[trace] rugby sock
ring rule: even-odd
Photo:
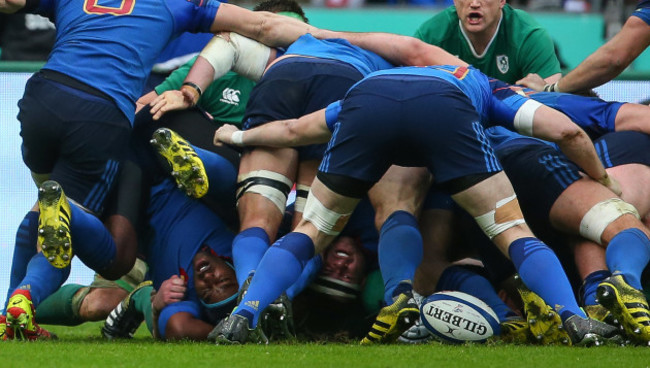
[[[612,238],[606,250],[606,262],[610,271],[615,274],[622,274],[628,284],[637,289],[642,289],[640,278],[642,273],[650,258],[650,241],[643,231],[635,228],[631,228],[622,231]]]
[[[384,300],[388,306],[393,303],[393,297],[405,290],[396,290],[399,284],[405,281],[410,282],[413,278],[416,270],[422,260],[423,246],[422,238],[418,228],[417,221],[413,215],[405,211],[396,211],[388,217],[381,228],[378,246],[378,259],[381,272],[385,287]]]
[[[537,294],[558,312],[563,321],[575,314],[586,319],[585,314],[578,305],[567,277],[559,261],[553,251],[538,239],[531,237],[518,239],[512,242],[509,248],[510,257],[525,285]]]
[[[131,297],[131,302],[134,303],[135,309],[139,312],[143,314],[145,322],[150,333],[153,333],[153,315],[151,299],[151,294],[153,290],[153,286],[145,286],[135,292]]]
[[[266,253],[262,259],[247,292],[241,302],[233,313],[242,315],[249,319],[251,329],[257,325],[260,312],[263,310],[293,284],[298,280],[306,264],[314,255],[314,245],[311,239],[307,235],[300,233],[290,233],[278,240]]]
[[[31,211],[26,214],[17,231],[10,275],[10,281],[6,301],[8,301],[10,296],[25,276],[27,271],[27,266],[32,257],[36,254],[38,219],[39,213],[35,211]]]
[[[193,145],[192,146],[203,163],[208,177],[209,185],[208,194],[216,199],[225,198],[228,196],[233,196],[235,191],[238,171],[231,162],[216,153],[205,150]]]
[[[110,233],[99,219],[93,215],[85,212],[75,205],[71,203],[71,222],[70,229],[72,236],[72,245],[74,252],[85,265],[99,273],[110,265],[114,260],[116,256],[116,245]]]
[[[310,259],[305,266],[300,276],[297,281],[286,290],[286,294],[290,300],[293,300],[295,296],[304,290],[315,278],[318,274],[322,267],[323,263],[322,259],[320,255],[316,255]]]
[[[441,291],[445,290],[458,291],[474,296],[483,301],[493,309],[501,322],[509,318],[516,315],[502,300],[498,295],[489,281],[483,276],[461,265],[453,265],[445,269],[441,275],[437,285],[436,290]]]
[[[49,324],[69,326],[75,326],[84,322],[79,316],[78,310],[79,306],[78,304],[75,311],[73,300],[78,291],[87,286],[76,284],[68,284],[63,286],[40,303],[36,311],[38,322],[42,324]]]
[[[232,246],[232,252],[235,270],[240,289],[246,279],[257,269],[260,262],[265,253],[270,248],[270,240],[265,230],[259,227],[254,227],[242,231],[234,238]]]
[[[592,273],[586,276],[580,288],[580,295],[581,301],[583,306],[596,305],[598,304],[596,300],[596,291],[598,286],[603,280],[612,274],[607,270],[599,270]]]
[[[70,266],[60,269],[55,267],[50,264],[42,253],[38,253],[32,257],[27,267],[27,272],[25,277],[19,284],[18,289],[25,289],[30,291],[34,306],[37,307],[40,302],[56,291],[65,281],[68,277],[70,272]]]

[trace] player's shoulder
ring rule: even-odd
[[[453,30],[458,27],[458,16],[454,5],[443,10],[430,18],[419,26],[416,32],[416,37],[428,43],[436,43],[432,41],[440,41],[446,39],[449,34],[453,33]]]
[[[503,9],[504,19],[504,23],[509,26],[522,31],[539,29],[543,29],[541,25],[527,12],[523,10],[519,9],[512,8],[510,5],[506,4]]]

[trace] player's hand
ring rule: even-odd
[[[158,291],[152,295],[152,306],[154,310],[159,311],[169,304],[183,300],[186,290],[187,290],[186,283],[182,278],[176,275],[173,275],[162,283]]]
[[[516,84],[525,86],[534,90],[539,91],[543,91],[546,84],[545,80],[542,77],[535,73],[530,73],[525,77],[517,81]]]
[[[178,90],[168,90],[163,93],[154,99],[150,104],[152,107],[150,111],[153,116],[153,120],[159,120],[166,112],[170,111],[187,109],[192,106],[185,96],[184,93]]]
[[[614,177],[607,175],[606,177],[599,180],[598,179],[599,182],[607,187],[618,196],[622,196],[622,190],[620,184]]]
[[[240,131],[236,126],[228,124],[224,124],[216,130],[214,135],[213,142],[215,146],[221,146],[224,144],[235,145],[232,140],[232,136],[234,132]]]

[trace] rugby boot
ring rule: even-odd
[[[56,181],[48,180],[40,185],[38,196],[39,210],[40,208],[38,227],[38,241],[41,246],[42,252],[50,264],[57,268],[65,268],[70,264],[73,254],[70,228],[71,216],[71,211],[70,206],[61,187]]]
[[[167,128],[159,128],[154,132],[150,142],[161,156],[166,160],[171,169],[171,175],[174,179],[179,189],[183,191],[189,196],[195,198],[201,198],[208,192],[209,186],[208,178],[205,169],[204,164],[190,144],[178,134]]]
[[[523,282],[519,276],[515,276],[516,287],[522,299],[524,310],[529,327],[530,332],[535,340],[533,342],[544,345],[553,344],[569,344],[570,340],[569,336],[563,327],[562,320],[555,310],[550,307],[540,296],[530,290]]]
[[[6,340],[6,332],[7,328],[6,323],[6,316],[2,315],[0,315],[0,341],[5,340]]]
[[[435,338],[422,322],[419,317],[414,324],[409,328],[401,334],[397,341],[403,343],[414,344],[425,343],[430,341]]]
[[[634,288],[627,283],[622,275],[618,274],[614,274],[600,283],[597,289],[597,298],[598,302],[610,311],[615,318],[623,327],[627,336],[633,343],[647,345],[650,341],[650,311],[648,307],[648,303],[642,291]]]
[[[508,343],[518,344],[535,343],[537,339],[531,334],[529,323],[521,317],[514,317],[506,320],[500,323],[501,329],[501,334],[499,335],[499,339]]]
[[[364,345],[390,343],[394,342],[405,331],[415,324],[420,315],[418,306],[414,299],[411,291],[407,291],[399,295],[393,304],[385,307],[380,310],[373,325],[367,335],[361,340],[361,344]]]
[[[571,345],[576,346],[586,346],[584,347],[604,345],[604,343],[621,345],[625,342],[618,328],[597,320],[590,318],[583,318],[577,315],[573,315],[565,320],[564,325],[565,329],[570,337]]]
[[[262,324],[262,329],[270,340],[276,341],[281,340],[295,340],[296,337],[293,316],[292,303],[285,292],[266,308],[263,314]]]
[[[11,296],[7,305],[6,316],[6,323],[5,340],[16,339],[32,341],[42,339],[55,339],[57,336],[42,328],[36,323],[34,318],[35,314],[35,310],[31,299],[31,295],[28,290],[18,289]]]
[[[583,308],[586,313],[588,317],[608,324],[617,327],[622,328],[622,327],[616,318],[612,314],[612,313],[600,304],[594,305],[588,305]]]
[[[268,344],[268,339],[259,325],[253,329],[249,329],[249,320],[244,316],[236,314],[231,314],[231,315],[220,321],[214,329],[208,334],[208,340],[214,341],[218,345],[228,345],[243,344],[250,342],[261,344]]]
[[[133,295],[138,291],[146,287],[152,287],[152,281],[147,280],[141,283],[133,290],[111,311],[106,319],[104,324],[101,329],[102,336],[109,340],[118,339],[131,339],[140,325],[144,320],[144,316],[142,312],[136,310],[133,300]]]

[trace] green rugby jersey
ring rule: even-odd
[[[208,88],[204,91],[197,104],[202,108],[213,116],[215,121],[221,124],[226,123],[235,125],[241,128],[241,123],[251,91],[255,84],[254,82],[233,72],[229,72],[222,77],[212,82]],[[185,78],[196,59],[195,57],[177,69],[162,83],[155,88],[156,93],[160,95],[165,91],[180,89]]]
[[[482,55],[477,55],[468,39],[463,33],[455,7],[449,7],[422,24],[415,33],[415,37],[431,44],[436,45],[467,62],[491,77],[496,78],[508,83],[514,83],[519,79],[524,77],[529,73],[536,73],[545,78],[560,72],[560,65],[554,50],[553,42],[547,31],[540,26],[529,14],[521,10],[515,9],[506,4],[503,8],[501,22],[495,36]]]

